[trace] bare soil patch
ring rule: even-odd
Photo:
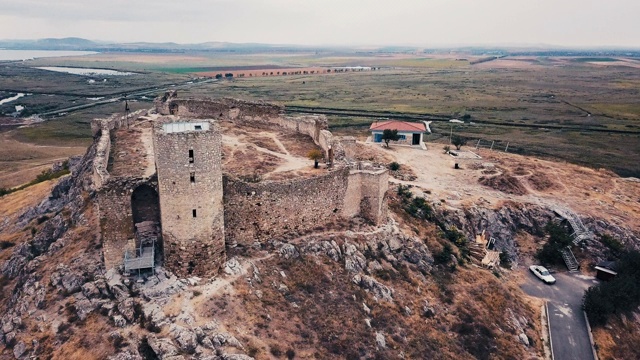
[[[242,150],[230,151],[228,147],[223,149],[226,161],[223,162],[224,171],[240,177],[246,178],[255,175],[263,176],[275,170],[278,166],[284,162],[283,160],[275,156],[268,154],[249,148]]]
[[[518,179],[510,175],[505,174],[489,177],[483,177],[479,178],[479,183],[490,188],[501,191],[508,194],[519,195],[524,195],[528,193],[526,189]]]
[[[560,186],[549,177],[546,173],[536,172],[527,178],[527,181],[531,187],[537,191],[545,191],[558,188]]]
[[[308,136],[297,133],[290,133],[280,132],[277,137],[279,141],[283,144],[286,149],[291,155],[306,158],[309,152],[312,150],[320,149]]]

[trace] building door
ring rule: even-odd
[[[417,133],[419,134],[413,134],[412,145],[419,145],[420,141],[421,134]]]
[[[376,142],[377,143],[382,142],[382,138],[383,134],[379,133],[375,133],[377,134],[374,134],[374,142]]]

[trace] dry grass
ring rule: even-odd
[[[30,207],[37,205],[44,197],[48,196],[52,188],[57,182],[57,180],[49,180],[29,187],[23,190],[6,195],[0,199],[0,218],[5,218],[17,215]]]
[[[142,174],[147,167],[147,153],[141,137],[143,132],[140,126],[135,128],[122,128],[116,131],[113,140],[111,150],[111,155],[113,159],[113,165],[107,170],[114,176],[134,176],[137,174]],[[148,123],[144,125],[150,126]]]
[[[528,193],[526,189],[522,184],[519,179],[510,175],[506,174],[502,174],[491,177],[479,177],[479,183],[490,188],[509,194],[518,195],[524,195]]]
[[[289,133],[281,132],[278,136],[279,141],[281,142],[290,154],[296,156],[300,157],[307,158],[308,153],[313,150],[320,149],[317,145],[314,144],[312,140],[309,136],[296,133]]]
[[[44,170],[50,169],[52,164],[59,161],[63,161],[71,156],[85,154],[86,147],[41,146],[17,141],[11,138],[9,133],[0,134],[0,142],[3,144],[0,147],[0,187],[10,188],[29,182]]]
[[[603,360],[624,359],[636,359],[640,358],[640,350],[637,345],[640,343],[640,314],[634,313],[630,316],[612,317],[606,327],[597,327],[592,329],[594,339],[597,349],[598,357]]]
[[[251,176],[255,174],[262,176],[275,170],[279,165],[283,163],[283,160],[275,156],[258,151],[249,147],[244,150],[238,150],[232,151],[228,156],[225,151],[225,162],[223,163],[224,171],[237,176]]]

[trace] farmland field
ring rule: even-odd
[[[637,60],[620,58],[509,57],[474,65],[469,64],[477,57],[464,54],[321,53],[303,51],[292,53],[260,53],[256,54],[206,53],[153,54],[109,53],[77,57],[40,59],[16,63],[8,63],[1,66],[0,98],[7,98],[21,92],[29,95],[0,106],[0,113],[11,114],[16,105],[24,106],[22,117],[81,104],[91,104],[96,98],[113,96],[120,100],[60,116],[47,121],[4,132],[3,137],[27,144],[58,146],[78,152],[91,141],[89,125],[91,119],[124,110],[121,95],[143,89],[151,89],[150,95],[129,97],[132,110],[151,107],[151,99],[163,91],[154,89],[193,81],[204,76],[211,77],[221,72],[234,74],[234,78],[178,88],[181,97],[232,97],[253,100],[263,100],[293,106],[400,112],[410,114],[432,114],[447,118],[468,118],[467,123],[453,127],[444,121],[431,124],[435,134],[427,136],[429,149],[440,149],[448,140],[448,133],[453,132],[470,138],[469,145],[489,146],[494,141],[495,148],[504,150],[508,142],[510,151],[557,158],[598,168],[608,168],[623,176],[640,176],[640,107],[637,100],[640,92],[640,74]],[[365,139],[370,118],[331,115],[329,119],[333,131]],[[67,66],[131,71],[139,74],[101,78],[50,72],[33,68],[45,66]],[[362,66],[375,67],[376,71],[318,72],[333,67]],[[290,68],[310,72],[292,76]]]

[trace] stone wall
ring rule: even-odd
[[[336,220],[345,220],[356,216],[360,216],[376,224],[382,223],[386,217],[385,193],[388,187],[388,173],[387,169],[377,170],[351,170],[347,168],[341,168],[315,178],[279,182],[247,183],[229,176],[224,177],[225,232],[227,245],[232,246],[238,245],[249,246],[256,242],[261,243],[265,241],[308,232],[319,226],[323,226]]]
[[[106,269],[114,268],[123,264],[124,260],[124,255],[127,250],[135,250],[129,247],[130,239],[135,239],[131,197],[134,190],[139,186],[144,185],[148,185],[157,190],[157,182],[153,179],[131,178],[112,178],[99,189],[96,194],[96,202],[98,209],[102,237],[104,261]]]
[[[156,111],[163,115],[172,115],[189,118],[231,119],[239,123],[262,123],[276,126],[309,136],[313,139],[314,143],[322,148],[327,157],[329,148],[335,146],[332,134],[327,129],[329,125],[325,115],[311,115],[289,116],[284,115],[284,107],[278,105],[262,102],[253,102],[227,98],[219,99],[179,99],[176,92],[169,92],[155,100]]]
[[[182,117],[222,119],[239,117],[260,118],[268,118],[279,117],[285,108],[281,106],[264,102],[254,102],[228,98],[216,99],[179,99],[175,93],[160,98],[155,101],[156,108],[156,112],[162,115],[173,115]]]
[[[349,169],[343,168],[314,178],[279,182],[247,183],[225,175],[224,180],[225,228],[226,233],[227,245],[232,246],[238,245],[249,246],[256,242],[264,242],[270,239],[275,239],[296,234],[304,233],[342,217],[344,203],[348,182]]]
[[[111,131],[116,130],[122,127],[127,127],[134,123],[140,116],[146,115],[147,110],[140,110],[125,116],[116,114],[106,119],[95,119],[91,121],[92,134],[95,140],[97,138],[96,154],[94,159],[93,166],[92,182],[95,189],[101,188],[109,179],[109,174],[107,170],[111,147]]]
[[[386,204],[386,192],[388,188],[388,171],[385,169],[372,169],[364,170],[357,168],[350,170],[348,185],[344,202],[343,216],[348,217],[359,216],[375,224],[381,224],[386,218],[387,213]]]
[[[215,123],[210,122],[210,129],[167,133],[162,129],[162,124],[171,120],[165,119],[157,122],[154,127],[154,147],[159,187],[165,266],[180,276],[196,275],[201,276],[214,276],[225,260],[225,251],[221,157],[221,136]],[[190,151],[193,151],[193,161],[190,161]],[[179,122],[189,122],[182,118]]]

